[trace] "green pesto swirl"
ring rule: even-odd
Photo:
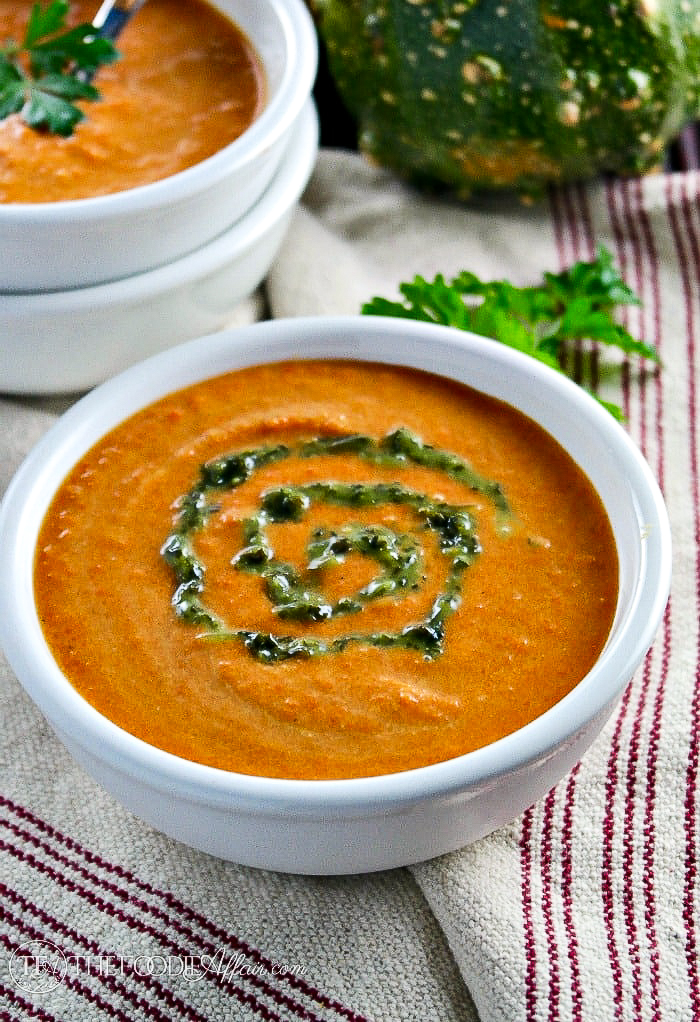
[[[461,602],[462,576],[482,550],[469,507],[450,504],[396,482],[376,483],[315,482],[271,488],[262,493],[258,511],[242,523],[244,545],[231,561],[232,569],[259,577],[277,619],[316,622],[359,614],[370,602],[421,588],[423,561],[419,533],[432,532],[446,561],[446,582],[425,619],[410,623],[396,633],[350,631],[342,636],[328,640],[315,636],[294,636],[244,629],[231,629],[205,605],[205,567],[194,553],[192,538],[219,509],[215,494],[239,487],[267,464],[293,458],[307,459],[325,455],[352,457],[391,468],[413,463],[433,470],[488,498],[498,512],[509,512],[508,504],[499,484],[481,477],[457,455],[429,446],[403,428],[378,440],[357,434],[318,438],[293,445],[265,446],[224,456],[202,464],[196,484],[179,500],[175,526],[160,550],[175,579],[172,605],[178,617],[200,628],[202,636],[241,642],[253,657],[269,665],[292,658],[341,653],[353,644],[420,651],[426,659],[436,659],[444,651],[447,620]],[[267,525],[302,521],[312,504],[336,505],[352,511],[391,504],[407,506],[416,517],[416,533],[398,533],[383,525],[348,524],[338,529],[314,528],[306,546],[307,566],[303,574],[294,566],[277,558],[267,535]],[[377,576],[355,593],[333,602],[324,597],[322,572],[353,554],[361,555],[377,564]]]

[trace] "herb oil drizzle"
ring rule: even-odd
[[[291,458],[307,459],[327,455],[350,456],[389,468],[414,463],[443,474],[487,498],[499,513],[508,514],[510,508],[500,485],[479,475],[456,454],[427,445],[406,429],[399,429],[378,440],[360,434],[320,437],[293,446],[279,445],[238,452],[205,463],[194,486],[179,501],[175,527],[160,550],[177,583],[171,602],[178,617],[203,629],[203,636],[220,640],[238,640],[260,662],[271,664],[290,659],[342,652],[351,644],[418,650],[431,661],[443,653],[447,620],[461,602],[462,576],[481,551],[471,509],[442,501],[394,482],[369,484],[327,481],[274,487],[262,493],[259,510],[242,522],[244,545],[231,561],[232,569],[261,577],[273,610],[280,620],[319,622],[359,613],[370,602],[420,588],[423,562],[420,544],[415,535],[398,533],[386,526],[349,524],[337,529],[315,528],[307,545],[306,579],[295,566],[277,559],[267,536],[267,525],[301,521],[312,504],[325,504],[357,509],[393,504],[406,506],[415,513],[418,531],[432,532],[448,564],[446,582],[426,618],[395,632],[352,632],[328,641],[315,636],[301,637],[243,629],[232,630],[207,608],[203,599],[206,569],[194,552],[191,539],[219,509],[214,494],[238,488],[265,465]],[[330,602],[319,585],[322,572],[354,552],[375,562],[380,570],[373,580],[352,595]]]

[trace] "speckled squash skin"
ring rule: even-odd
[[[369,156],[419,185],[446,186],[463,194],[485,190],[516,189],[527,194],[538,194],[547,183],[585,180],[605,171],[629,176],[658,165],[664,146],[686,122],[700,115],[700,0],[538,0],[311,0],[339,94],[358,121],[360,146]]]

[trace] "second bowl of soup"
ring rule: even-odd
[[[33,130],[16,113],[0,121],[0,244],[14,255],[0,269],[0,292],[35,292],[85,286],[124,277],[171,262],[222,233],[253,206],[275,173],[310,94],[316,70],[317,48],[312,21],[302,0],[152,0],[135,15],[118,41],[119,59],[100,69],[93,80],[101,99],[83,104],[85,116],[69,137]],[[23,37],[31,4],[0,3],[0,39]],[[89,21],[96,11],[86,0],[70,4],[69,24]]]

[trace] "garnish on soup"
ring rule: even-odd
[[[258,509],[242,522],[242,548],[230,562],[238,570],[261,576],[273,612],[280,620],[319,621],[360,613],[370,601],[422,588],[421,538],[431,531],[446,562],[445,584],[424,617],[393,632],[349,632],[331,639],[260,632],[249,628],[230,630],[222,620],[209,612],[200,597],[205,588],[206,568],[193,551],[192,537],[220,508],[215,495],[239,487],[261,467],[274,461],[331,455],[357,458],[387,468],[403,468],[408,464],[422,465],[465,485],[465,500],[474,493],[485,494],[498,510],[507,511],[508,504],[498,484],[479,477],[461,457],[425,444],[406,429],[398,429],[378,440],[358,434],[319,437],[293,445],[277,445],[239,452],[203,465],[196,484],[179,502],[176,530],[168,537],[161,551],[177,582],[172,603],[178,615],[213,637],[241,640],[249,653],[264,663],[343,652],[356,643],[383,648],[416,649],[428,660],[443,654],[447,620],[461,603],[462,575],[481,551],[471,507],[449,503],[396,482],[375,483],[319,481],[264,490]],[[306,565],[303,569],[277,558],[268,537],[268,525],[302,521],[314,503],[346,508],[348,512],[391,506],[408,507],[416,519],[411,530],[399,532],[384,525],[348,524],[332,530],[321,525],[312,531],[306,547]],[[366,584],[334,601],[322,592],[324,573],[354,555],[370,559],[382,569]]]
[[[0,49],[0,120],[17,113],[31,127],[66,137],[71,135],[76,124],[84,118],[85,112],[75,104],[75,100],[96,101],[100,96],[99,91],[87,78],[104,65],[112,62],[119,56],[113,42],[99,35],[92,24],[86,22],[72,27],[66,27],[66,17],[69,7],[67,0],[53,0],[43,9],[40,4],[33,4],[22,43],[7,41]]]
[[[99,52],[108,52],[88,23],[96,9],[95,0],[78,0],[49,7],[47,13],[15,0],[0,0],[0,39],[24,37],[29,18],[33,74],[10,46],[0,69],[0,203],[40,203],[96,197],[123,191],[165,179],[209,158],[240,137],[262,111],[267,96],[263,64],[247,36],[227,15],[204,0],[149,0],[119,35],[119,59],[102,64],[93,85],[85,82]],[[48,32],[65,10],[66,31],[36,39],[37,33]],[[99,102],[86,102],[95,97],[94,88],[99,89]],[[25,74],[32,73],[36,80],[29,83]]]

